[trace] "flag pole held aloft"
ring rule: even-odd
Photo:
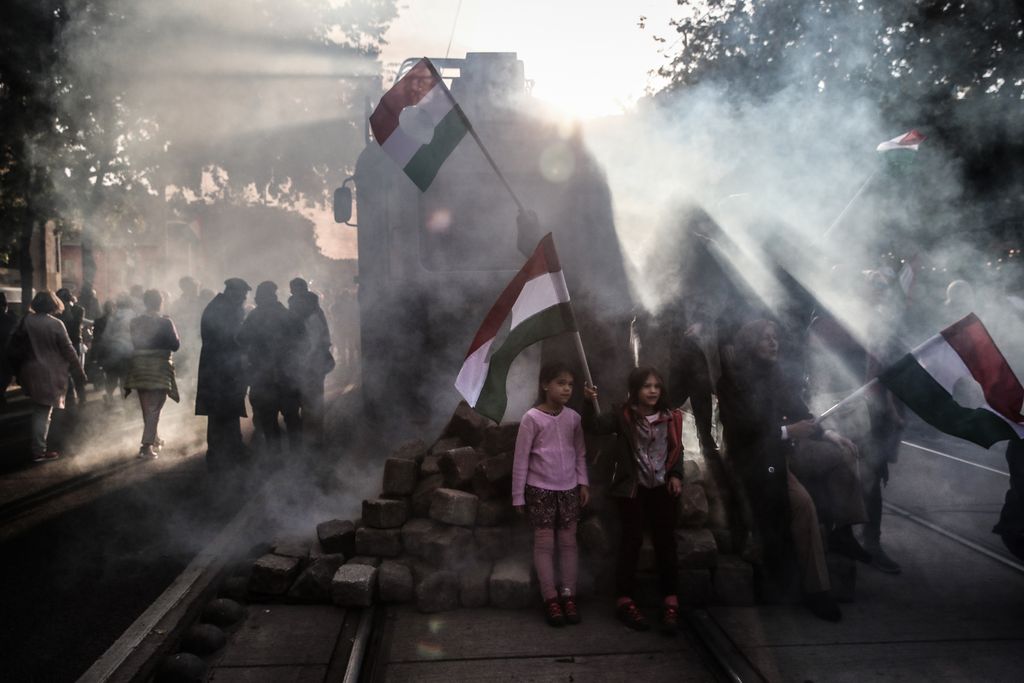
[[[978,317],[971,313],[926,341],[888,367],[875,380],[891,392],[926,422],[943,432],[972,442],[986,448],[999,441],[1024,438],[1024,388]],[[974,380],[981,388],[985,399],[980,407],[971,408],[958,404],[954,398],[955,387],[964,380]],[[818,422],[867,389],[869,383],[818,417]]]
[[[469,133],[473,137],[484,156],[512,198],[520,212],[525,211],[525,206],[519,199],[499,168],[468,118],[453,96],[434,66],[427,58],[423,59],[432,74],[437,78],[452,104],[455,112],[460,116]]]

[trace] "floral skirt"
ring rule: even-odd
[[[528,518],[533,529],[566,529],[579,521],[580,511],[579,487],[563,491],[555,491],[543,489],[527,485],[524,492]]]

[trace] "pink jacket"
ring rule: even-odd
[[[589,485],[585,456],[585,447],[580,415],[566,406],[557,416],[550,415],[536,408],[529,409],[521,421],[515,446],[512,479],[512,502],[514,506],[525,505],[524,492],[526,485],[549,490],[562,491],[573,489],[578,485]]]

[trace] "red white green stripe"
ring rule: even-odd
[[[382,148],[405,172],[421,191],[426,191],[443,163],[454,150],[468,130],[462,114],[447,88],[429,61],[425,57],[408,71],[383,97],[370,118],[370,125],[375,138]],[[404,111],[411,107],[415,110],[406,114],[417,120],[429,132],[432,127],[432,135],[422,136],[403,127],[400,120]],[[421,138],[430,138],[425,143]]]
[[[513,360],[527,347],[546,338],[577,329],[564,277],[560,267],[552,236],[548,234],[541,241],[529,259],[497,299],[474,337],[455,383],[456,388],[477,412],[496,421],[502,420],[507,403],[506,384],[508,372]],[[509,324],[508,334],[499,342],[498,337],[507,320]]]
[[[986,448],[999,441],[1024,438],[1024,389],[979,319],[972,313],[935,336],[898,361],[879,377],[879,381],[927,422],[946,433],[966,439]],[[985,399],[984,404],[974,409],[963,407],[953,400],[956,383],[972,377],[981,386]]]

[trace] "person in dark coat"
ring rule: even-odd
[[[279,424],[279,414],[283,415],[291,451],[296,453],[301,444],[302,421],[299,412],[298,387],[285,369],[295,353],[299,332],[294,319],[277,297],[277,284],[265,280],[257,286],[255,294],[255,307],[247,316],[238,335],[238,341],[246,352],[250,402],[254,411],[253,419],[256,432],[262,436],[269,451],[278,453],[281,443],[281,432]]]
[[[324,409],[324,387],[325,377],[336,366],[331,352],[330,334],[325,314],[320,305],[318,294],[309,290],[307,282],[300,277],[290,281],[291,295],[287,306],[301,332],[297,348],[295,370],[293,377],[298,384],[303,424],[309,443],[316,445],[322,444]]]
[[[224,292],[216,295],[203,312],[200,323],[202,346],[199,363],[196,400],[196,414],[208,416],[207,444],[207,466],[212,471],[220,471],[232,463],[237,464],[243,456],[243,446],[239,418],[247,416],[244,401],[247,387],[244,365],[244,352],[237,339],[245,314],[243,307],[250,287],[245,281],[239,278],[226,279]]]
[[[6,404],[6,393],[12,379],[13,374],[6,359],[6,351],[7,345],[18,323],[18,317],[8,309],[7,295],[0,291],[0,408]]]
[[[763,547],[763,569],[779,577],[788,549],[795,551],[805,603],[816,616],[829,621],[841,620],[841,611],[830,594],[830,582],[816,510],[810,495],[788,468],[787,460],[796,440],[819,438],[845,443],[844,438],[831,431],[823,431],[815,421],[793,385],[785,378],[778,365],[779,345],[775,324],[765,319],[746,323],[736,334],[732,348],[726,350],[718,392],[726,455],[741,480],[750,503],[754,529]]]

